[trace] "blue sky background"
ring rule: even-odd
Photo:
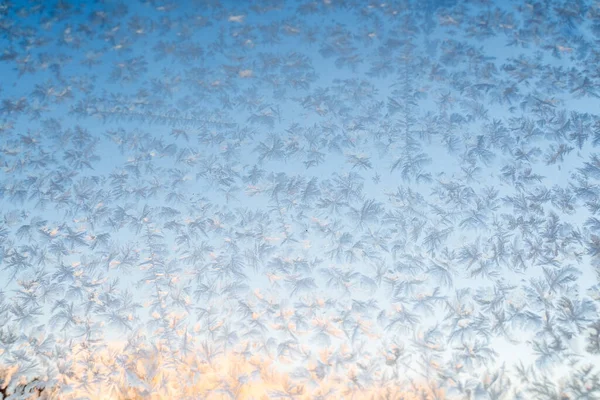
[[[573,386],[580,367],[598,362],[592,341],[598,317],[597,222],[598,174],[593,166],[600,135],[597,85],[598,5],[591,2],[349,2],[331,0],[318,2],[257,1],[253,2],[10,2],[1,8],[0,108],[0,280],[3,285],[0,331],[16,333],[20,341],[3,344],[0,361],[26,375],[44,375],[66,393],[92,393],[84,378],[64,383],[58,354],[84,342],[99,354],[105,345],[130,343],[121,354],[133,357],[135,346],[155,346],[177,361],[189,339],[196,353],[206,340],[227,354],[251,346],[255,355],[268,358],[300,384],[312,389],[333,376],[306,377],[324,349],[353,356],[335,366],[343,387],[361,390],[375,386],[374,376],[396,387],[407,387],[409,378],[441,388],[448,398],[493,398],[483,376],[504,367],[511,382],[504,398],[549,398],[552,391],[583,399]],[[36,334],[55,339],[45,354],[28,345]],[[388,365],[394,346],[405,346],[399,361]],[[403,174],[403,165],[416,156],[423,163]],[[234,260],[238,271],[219,278],[219,272]],[[358,221],[356,216],[370,204],[376,210]],[[466,255],[475,247],[480,255],[471,263]],[[352,381],[348,370],[368,371]],[[154,385],[145,389],[146,397],[163,389]],[[587,396],[599,396],[600,388],[591,385]],[[285,352],[289,344],[307,355]],[[434,295],[428,309],[419,302]],[[326,204],[338,198],[337,211]],[[319,324],[327,324],[329,330],[319,334]],[[107,386],[108,375],[94,382]],[[351,398],[340,391],[331,398]],[[475,271],[480,262],[488,272]]]

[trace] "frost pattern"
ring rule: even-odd
[[[0,6],[0,388],[0,398],[93,399],[600,399],[600,113],[600,3],[589,0],[498,1],[408,0],[382,2],[357,0],[155,1],[1,1]]]

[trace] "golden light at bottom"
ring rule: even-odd
[[[172,399],[204,399],[208,400],[235,399],[299,399],[358,399],[441,400],[446,398],[443,391],[435,388],[434,383],[418,382],[407,379],[405,385],[395,385],[393,380],[383,379],[381,371],[376,371],[370,376],[371,384],[367,385],[357,378],[364,367],[360,365],[343,368],[328,365],[329,369],[325,377],[314,361],[308,361],[302,377],[284,371],[286,366],[273,359],[234,352],[225,355],[216,353],[207,360],[206,350],[187,354],[174,353],[161,346],[125,351],[122,345],[103,349],[77,346],[69,357],[63,361],[64,371],[56,382],[49,382],[46,377],[39,377],[34,380],[19,375],[15,368],[4,368],[0,385],[7,394],[22,393],[32,393],[30,398],[43,399],[61,399],[120,400],[149,399],[153,400]],[[44,390],[33,390],[34,385]],[[14,382],[6,388],[9,381]]]

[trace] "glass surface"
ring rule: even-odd
[[[596,1],[323,0],[183,1],[14,1],[0,3],[0,398],[95,399],[600,399],[600,4]]]

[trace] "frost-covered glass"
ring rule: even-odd
[[[160,0],[0,0],[0,399],[366,399],[563,400],[600,399],[600,2],[593,0],[381,0]]]

